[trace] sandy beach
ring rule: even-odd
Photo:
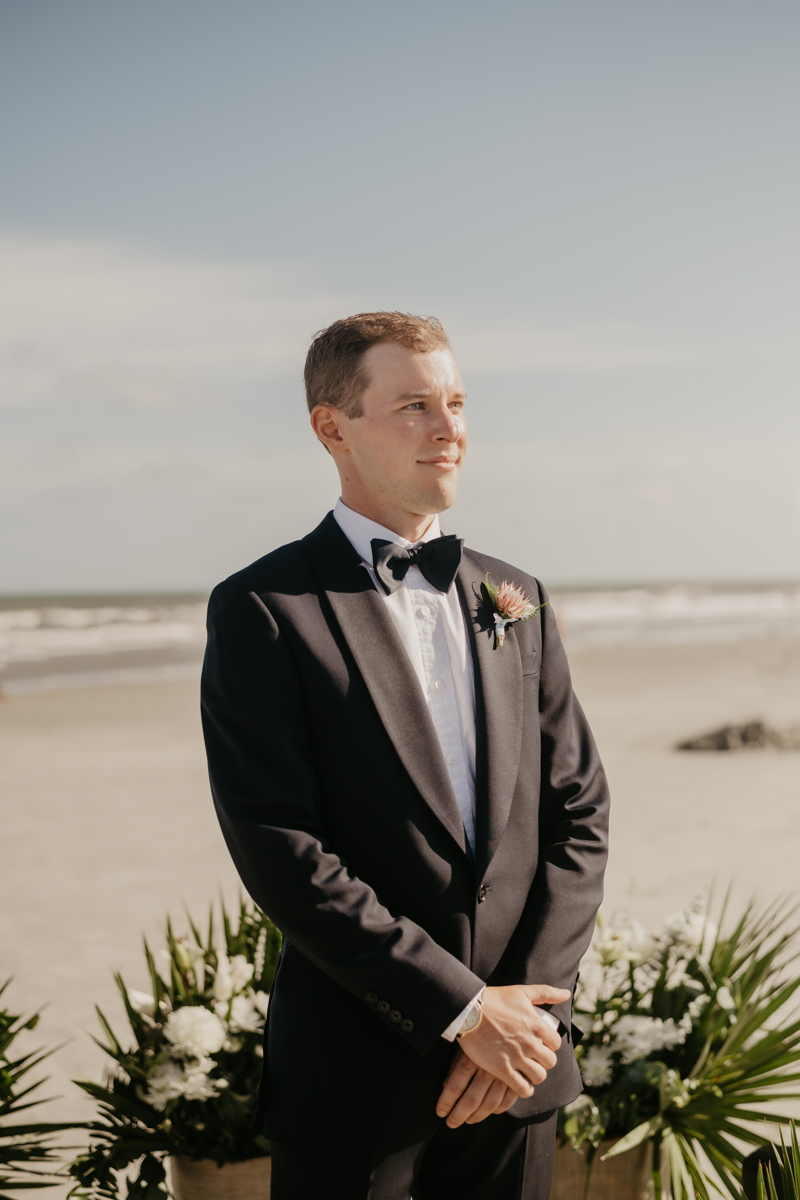
[[[0,977],[16,976],[7,999],[18,1012],[48,1006],[35,1039],[52,1044],[70,1038],[52,1063],[50,1093],[63,1096],[50,1110],[50,1117],[88,1115],[88,1108],[70,1078],[100,1076],[104,1059],[87,1034],[98,1032],[93,1007],[96,1002],[124,1029],[111,972],[119,969],[134,988],[146,986],[140,938],[144,932],[157,947],[168,911],[181,926],[184,901],[201,918],[220,888],[233,901],[238,885],[210,805],[199,720],[196,680],[9,695],[0,704],[0,787],[3,800],[3,851],[0,878]],[[610,777],[613,795],[612,853],[607,886],[607,911],[626,903],[631,883],[635,885],[634,907],[645,924],[654,926],[715,878],[720,889],[732,879],[740,899],[757,890],[766,899],[797,887],[800,853],[800,753],[770,749],[727,753],[686,753],[673,750],[674,742],[732,721],[762,718],[781,728],[800,721],[800,638],[767,639],[703,645],[586,648],[570,654],[576,690],[588,714]]]

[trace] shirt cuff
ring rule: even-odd
[[[455,1041],[457,1035],[468,1015],[478,1006],[478,1002],[482,999],[485,990],[484,986],[441,1035],[445,1040],[452,1042]]]
[[[484,995],[485,987],[480,991],[454,1020],[441,1035],[444,1039],[453,1042],[456,1038],[467,1017],[478,1004]],[[560,1021],[550,1012],[538,1006],[535,1006],[545,1020],[558,1032]]]

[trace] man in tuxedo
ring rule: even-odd
[[[312,533],[265,556],[216,587],[210,602],[202,703],[211,785],[224,836],[247,890],[285,935],[265,1032],[264,1070],[256,1120],[273,1142],[273,1200],[548,1200],[558,1108],[581,1092],[571,1008],[579,962],[590,941],[606,858],[608,797],[605,778],[587,722],[574,695],[554,615],[538,580],[439,533],[438,514],[452,506],[467,445],[464,387],[440,322],[396,313],[367,313],[339,321],[314,337],[304,372],[311,425],[339,469],[342,498]],[[506,626],[501,640],[486,578],[519,587],[538,612]],[[498,480],[495,520],[503,518],[503,480]]]

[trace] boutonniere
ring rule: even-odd
[[[493,583],[487,573],[484,585],[488,594],[494,617],[495,649],[503,647],[506,627],[519,621],[526,620],[533,616],[550,601],[535,606],[520,588],[505,580],[499,586]]]

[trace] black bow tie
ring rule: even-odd
[[[374,569],[382,586],[387,594],[393,593],[401,585],[410,566],[417,566],[426,580],[436,589],[445,593],[449,592],[461,561],[463,541],[452,534],[437,538],[422,544],[414,549],[406,549],[399,544],[376,538],[371,540]]]

